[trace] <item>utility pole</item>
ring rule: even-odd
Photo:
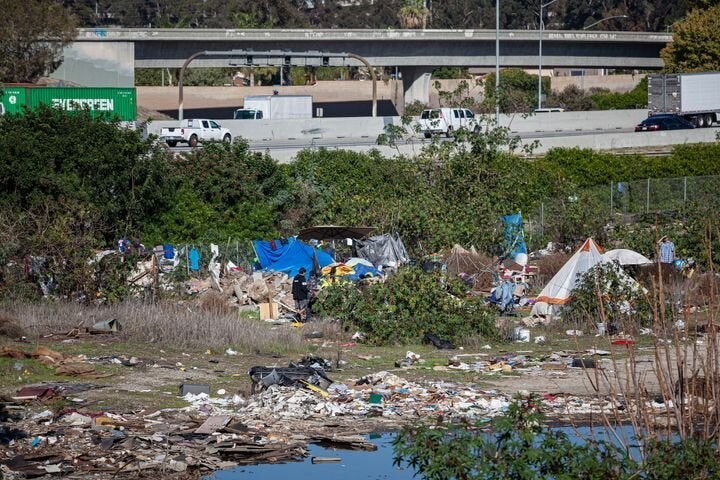
[[[539,29],[540,33],[539,38],[539,53],[538,82],[538,99],[537,108],[539,111],[542,107],[542,46],[544,25],[543,14],[543,8],[548,6],[558,0],[552,0],[544,4],[541,1],[540,5],[539,16]]]
[[[496,126],[499,126],[500,103],[499,94],[500,77],[499,58],[499,42],[500,20],[500,0],[496,0],[496,51],[495,86],[495,92],[496,112],[495,116]]]

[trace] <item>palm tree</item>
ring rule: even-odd
[[[425,0],[404,0],[403,5],[400,9],[398,15],[398,19],[402,28],[411,29],[425,28],[427,19],[431,13],[425,5]]]

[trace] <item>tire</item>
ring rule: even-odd
[[[225,134],[225,136],[223,138],[223,142],[228,143],[232,142],[231,141],[231,135],[229,134]]]
[[[448,126],[446,133],[446,137],[449,138],[453,137],[454,133],[453,128],[452,126]]]
[[[166,142],[169,147],[171,147],[171,148],[176,146],[177,145],[177,141],[168,141]]]
[[[195,147],[196,147],[198,143],[198,139],[197,135],[194,134],[190,137],[189,142],[189,146],[194,148]]]
[[[706,114],[705,117],[705,126],[707,127],[711,127],[713,124],[715,120],[715,115],[713,114]]]
[[[480,135],[481,131],[481,130],[479,126],[475,126],[475,128],[473,130],[473,134],[476,135]]]
[[[695,124],[696,128],[703,128],[706,126],[705,123],[705,119],[703,115],[699,115],[693,118],[695,118]]]
[[[424,137],[428,139],[432,137],[432,134],[427,132],[425,132],[424,135]]]

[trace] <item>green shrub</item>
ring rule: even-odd
[[[676,443],[658,440],[642,441],[643,459],[612,441],[594,437],[574,442],[568,434],[544,424],[545,417],[541,410],[542,400],[535,396],[527,398],[516,398],[503,415],[493,418],[489,433],[485,421],[450,423],[441,417],[434,425],[419,423],[403,428],[394,441],[395,465],[407,464],[426,480],[464,479],[469,480],[560,480],[583,479],[629,480],[712,479],[720,475],[720,464],[714,442],[695,438],[690,438]]]
[[[437,273],[426,273],[417,268],[402,268],[384,283],[370,284],[359,290],[353,285],[334,286],[321,290],[316,309],[320,314],[330,316],[340,321],[347,328],[358,329],[366,334],[366,341],[373,344],[399,344],[419,342],[427,332],[459,343],[469,336],[475,334],[493,338],[497,335],[494,322],[494,313],[477,300],[467,299],[465,287],[457,280],[448,280]]]
[[[561,311],[561,315],[564,321],[575,322],[590,319],[600,322],[603,317],[606,322],[615,324],[619,326],[628,325],[631,320],[638,324],[647,325],[651,317],[651,307],[647,295],[640,285],[636,283],[615,264],[600,264],[580,276],[573,291],[572,299]]]
[[[632,91],[620,93],[618,92],[610,92],[606,90],[602,90],[596,91],[590,95],[593,107],[592,110],[610,110],[647,108],[648,86],[648,80],[645,76]]]

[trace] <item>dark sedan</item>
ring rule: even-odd
[[[656,115],[647,118],[634,128],[636,132],[641,131],[675,130],[680,129],[690,129],[695,128],[693,124],[683,118],[673,115]]]

